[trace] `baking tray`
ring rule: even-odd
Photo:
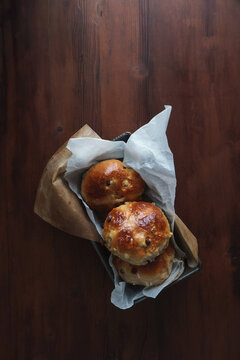
[[[105,268],[113,282],[114,282],[114,277],[112,269],[109,264],[109,260],[110,252],[103,246],[101,244],[94,241],[91,241],[91,242],[97,253]],[[200,258],[199,259],[198,264],[196,268],[190,268],[185,260],[185,269],[181,276],[163,289],[164,290],[191,276],[196,273],[201,269],[202,265]],[[127,141],[131,134],[130,132],[126,132],[113,139],[115,141],[122,141],[127,142]],[[174,237],[177,244],[177,245],[181,248],[179,239],[177,238],[179,237],[176,231],[174,231]],[[145,295],[134,301],[135,304],[140,302],[147,298]]]

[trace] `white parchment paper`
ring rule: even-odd
[[[73,154],[68,161],[65,177],[71,189],[82,201],[91,220],[95,225],[100,235],[102,235],[102,223],[98,218],[83,200],[80,193],[80,186],[81,176],[84,171],[94,164],[102,160],[115,158],[119,159],[123,158],[123,162],[128,166],[136,170],[141,176],[148,186],[147,195],[154,203],[165,211],[172,225],[174,221],[174,205],[176,185],[176,180],[173,156],[167,141],[166,131],[171,111],[171,106],[165,106],[165,110],[154,117],[151,121],[134,132],[126,143],[122,141],[109,141],[101,139],[89,138],[74,138],[69,140],[67,147]],[[153,287],[147,287],[133,286],[122,281],[112,264],[110,257],[110,263],[114,272],[115,288],[112,293],[111,298],[112,303],[122,309],[130,308],[134,303],[134,301],[144,295],[155,298],[164,287],[181,275],[184,269],[184,264],[182,260],[175,259],[171,275],[163,284]]]

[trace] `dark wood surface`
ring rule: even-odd
[[[1,98],[0,108],[1,160],[1,178],[0,289],[0,358],[26,360],[109,359],[203,359],[234,360],[240,358],[239,328],[240,324],[240,275],[239,214],[240,184],[239,177],[240,155],[240,2],[236,0],[217,0],[190,1],[180,0],[51,0],[14,0],[1,2],[0,64]],[[58,147],[86,122],[104,138],[110,139],[127,130],[133,131],[163,109],[163,104],[172,104],[173,110],[168,130],[169,143],[174,154],[178,182],[176,202],[176,211],[198,239],[203,268],[200,273],[162,293],[156,301],[147,300],[126,311],[119,310],[110,303],[112,284],[91,244],[58,231],[33,214],[33,204],[38,183],[45,164]]]

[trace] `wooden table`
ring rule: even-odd
[[[1,179],[0,302],[0,359],[26,360],[123,359],[195,359],[234,360],[240,358],[239,326],[240,322],[240,255],[239,234],[240,186],[239,177],[240,155],[240,65],[240,3],[236,0],[223,1],[143,0],[54,0],[50,1],[4,0],[1,4],[0,72],[1,84]],[[127,130],[134,131],[163,109],[164,104],[171,104],[173,109],[168,131],[169,144],[174,154],[177,177],[176,211],[198,238],[203,268],[199,273],[161,294],[156,301],[147,300],[126,311],[119,310],[110,303],[112,284],[90,242],[67,235],[45,223],[33,213],[33,205],[39,180],[45,164],[58,147],[83,125],[87,123],[104,138],[110,139]]]

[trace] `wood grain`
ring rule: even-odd
[[[240,359],[240,349],[238,335],[240,316],[240,274],[239,217],[240,179],[239,175],[240,153],[240,89],[239,85],[240,71],[240,3],[236,0],[175,1],[171,0],[57,0],[47,1],[3,0],[0,6],[0,101],[1,191],[0,282],[0,358],[25,360],[66,359],[176,359]],[[169,143],[174,154],[178,182],[176,202],[176,211],[199,241],[199,249],[203,267],[200,273],[162,293],[156,301],[147,300],[126,311],[120,311],[110,303],[112,284],[90,243],[80,241],[53,228],[39,219],[32,211],[39,179],[46,162],[61,144],[87,122],[102,137],[110,139],[127,130],[134,131],[162,109],[164,104],[172,104],[173,110],[168,130]]]

